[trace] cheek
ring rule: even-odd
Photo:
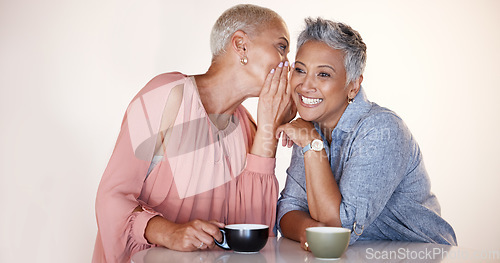
[[[295,76],[295,74],[293,70],[294,69],[290,69],[292,70],[291,74],[292,74],[290,81],[290,85],[293,92],[297,92],[297,88],[300,84],[301,82],[299,78]]]
[[[271,52],[267,52],[268,62],[270,67],[272,68],[276,68],[280,62],[284,61],[284,59],[285,57],[280,54],[275,50]]]
[[[299,105],[299,98],[297,93],[295,91],[292,95],[292,98],[295,104],[298,105]]]

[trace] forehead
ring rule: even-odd
[[[303,44],[298,51],[296,56],[296,60],[302,62],[307,66],[324,65],[330,65],[337,69],[341,69],[345,70],[344,63],[344,52],[341,50],[335,49],[322,42],[318,41],[312,41],[311,40]]]
[[[274,20],[269,22],[262,25],[257,29],[258,33],[259,34],[255,37],[262,37],[275,39],[284,38],[288,41],[290,40],[288,29],[284,21],[277,19]]]

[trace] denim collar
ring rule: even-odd
[[[344,112],[341,117],[337,125],[332,132],[332,139],[335,131],[340,130],[347,133],[352,132],[355,128],[357,124],[366,113],[370,110],[372,106],[371,102],[367,100],[366,94],[364,91],[363,87],[361,87],[353,102],[349,104]],[[327,142],[325,137],[323,133],[319,127],[318,123],[314,122],[313,123],[316,129],[322,137],[324,142]]]

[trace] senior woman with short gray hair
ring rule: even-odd
[[[329,20],[308,18],[306,22],[306,29],[299,35],[296,59],[291,79],[292,96],[301,118],[277,128],[277,137],[282,136],[284,145],[293,146],[292,157],[284,189],[278,202],[278,227],[284,236],[300,242],[304,249],[308,249],[305,236],[305,228],[315,226],[333,226],[351,229],[351,244],[358,240],[372,240],[377,239],[426,242],[457,245],[454,229],[440,215],[440,208],[437,198],[430,190],[430,182],[418,144],[401,118],[392,111],[369,101],[361,85],[366,61],[366,46],[359,33],[347,25]]]
[[[173,250],[186,251],[204,250],[214,247],[214,239],[223,240],[219,228],[231,223],[251,223],[268,225],[272,235],[275,224],[278,193],[278,183],[274,174],[277,140],[274,136],[277,127],[295,117],[295,111],[287,83],[288,68],[289,36],[286,24],[278,14],[270,9],[252,5],[237,5],[225,11],[214,25],[211,36],[212,62],[207,73],[189,76],[176,72],[162,74],[152,79],[134,98],[127,109],[115,148],[100,183],[96,200],[96,213],[98,229],[94,252],[93,262],[129,262],[132,253],[155,246],[163,246]],[[260,97],[257,112],[257,125],[241,103],[249,97]]]

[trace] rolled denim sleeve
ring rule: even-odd
[[[342,201],[340,205],[340,218],[343,227],[351,229],[351,243],[355,242],[367,227],[378,217],[404,177],[408,166],[408,160],[407,155],[412,151],[411,134],[401,119],[392,113],[379,113],[364,120],[360,128],[350,142],[348,158],[343,169],[339,187],[342,197]]]
[[[287,213],[291,211],[297,210],[309,212],[307,200],[305,176],[305,172],[303,156],[301,153],[301,147],[294,145],[293,148],[291,162],[289,167],[287,170],[287,177],[284,189],[282,190],[281,195],[278,201],[277,222],[277,227],[281,233],[280,222],[282,217]]]

